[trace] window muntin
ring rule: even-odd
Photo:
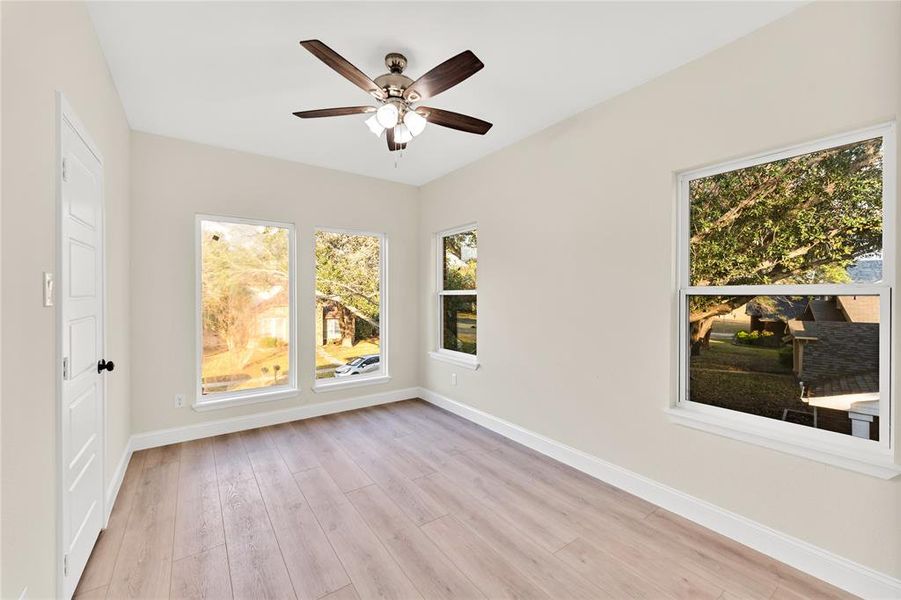
[[[477,229],[474,225],[438,234],[439,266],[438,291],[439,331],[438,351],[457,353],[471,358],[477,356]]]
[[[848,452],[889,449],[890,400],[889,396],[891,328],[889,324],[894,241],[891,204],[894,200],[894,126],[883,126],[863,132],[828,139],[807,146],[685,174],[680,177],[680,297],[680,382],[677,406],[719,419],[719,424],[804,445],[825,446],[844,445]],[[874,376],[871,361],[842,359],[843,347],[831,344],[831,358],[863,373],[867,397],[842,398],[830,409],[819,407],[817,427],[812,428],[812,417],[788,412],[785,419],[772,417],[765,401],[749,402],[749,393],[723,383],[738,372],[760,379],[746,364],[730,364],[712,383],[700,370],[723,356],[704,356],[713,335],[730,344],[773,343],[772,337],[780,337],[777,348],[799,343],[786,323],[785,331],[752,339],[750,326],[739,342],[734,324],[724,325],[741,300],[759,298],[765,302],[790,297],[826,302],[862,296],[880,315],[864,348],[877,356],[878,368]],[[831,417],[818,418],[848,400],[870,402],[865,406],[875,417],[867,429],[859,422],[854,435],[847,435],[854,411],[838,410],[849,418],[842,426],[827,426]],[[814,397],[828,389],[830,382],[810,371],[799,376],[793,370],[797,401],[812,409],[801,397],[801,381]],[[826,325],[822,329],[842,329],[845,325]]]
[[[296,389],[294,329],[293,314],[294,298],[293,261],[294,233],[292,225],[251,220],[213,217],[198,217],[199,356],[199,403]]]
[[[339,379],[346,380],[369,376],[377,376],[386,374],[383,357],[384,340],[383,329],[383,270],[384,236],[376,234],[320,229],[315,235],[316,275],[316,380]]]

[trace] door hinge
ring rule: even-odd
[[[63,157],[61,169],[61,175],[63,183],[68,181],[67,163],[67,160]]]
[[[64,576],[68,576],[69,572],[69,559],[68,554],[64,554]]]
[[[62,363],[62,375],[64,380],[68,380],[69,374],[69,359],[66,357],[64,357]]]

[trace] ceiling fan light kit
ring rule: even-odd
[[[393,102],[389,100],[378,109],[376,113],[376,118],[381,126],[386,129],[394,127],[397,125],[398,119],[400,112],[398,108]]]
[[[483,136],[492,127],[491,123],[466,115],[429,107],[413,106],[417,102],[433,97],[465,80],[485,66],[470,50],[464,51],[434,68],[415,81],[403,74],[407,64],[406,57],[398,53],[389,53],[384,59],[389,72],[372,80],[353,65],[319,40],[307,40],[299,43],[306,49],[334,70],[372,96],[381,106],[360,106],[300,111],[292,114],[300,118],[315,118],[373,113],[364,123],[372,133],[380,138],[384,131],[389,151],[403,150],[413,138],[423,133],[428,123]]]

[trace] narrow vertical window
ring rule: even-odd
[[[216,404],[257,395],[295,391],[293,304],[294,300],[293,254],[294,234],[292,225],[239,219],[197,217],[199,262],[198,284],[199,298],[199,393],[197,405]]]
[[[443,233],[438,236],[440,266],[438,287],[439,341],[438,353],[448,353],[472,362],[477,354],[477,229],[473,226],[468,228]]]
[[[387,375],[385,359],[383,268],[385,241],[383,235],[333,230],[317,230],[315,240],[316,278],[315,326],[316,365],[317,384],[362,381]]]

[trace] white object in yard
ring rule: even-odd
[[[852,422],[852,436],[870,439],[870,423],[879,413],[879,393],[859,393],[820,397],[805,397],[801,400],[813,407],[816,415],[817,408],[824,408],[848,412],[849,418]]]
[[[870,424],[875,416],[879,416],[879,403],[878,399],[870,400],[863,400],[852,403],[849,410],[849,417],[852,422],[852,435],[856,437],[870,438]]]

